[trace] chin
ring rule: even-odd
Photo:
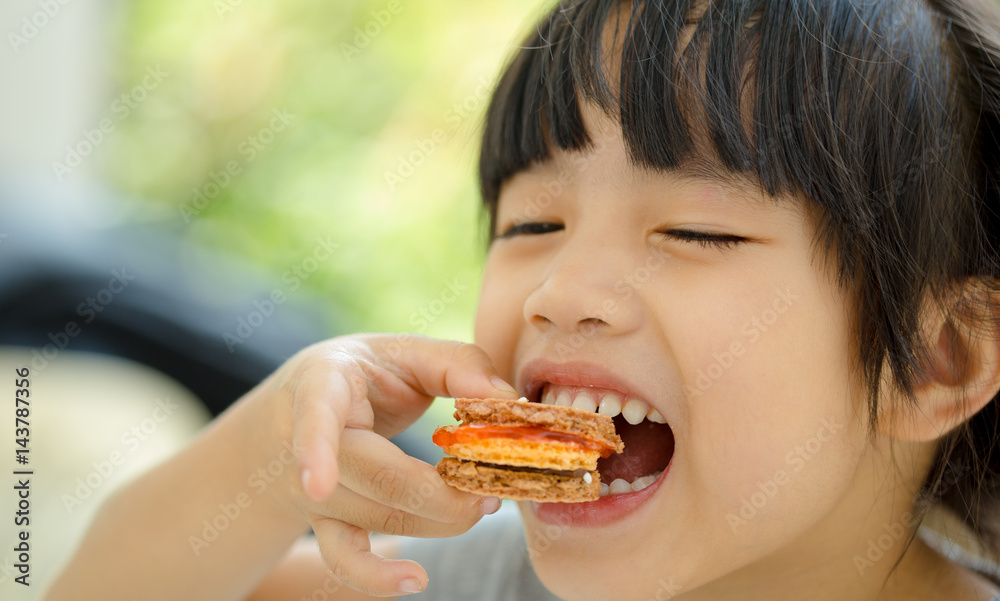
[[[539,520],[531,502],[520,502],[528,554],[539,580],[555,595],[566,601],[664,601],[694,590],[732,574],[766,554],[766,549],[755,545],[733,547],[733,534],[728,530],[700,530],[696,532],[671,532],[671,526],[642,515],[634,516],[646,526],[641,528],[596,528],[584,526],[564,526]]]
[[[617,601],[665,601],[683,592],[677,579],[666,575],[657,575],[657,570],[639,570],[624,568],[586,557],[575,557],[557,552],[541,554],[532,560],[537,575],[546,588],[559,598],[568,601],[606,601],[610,599]]]
[[[678,566],[670,557],[638,552],[642,549],[663,549],[663,541],[638,541],[619,536],[617,541],[611,541],[588,528],[566,527],[540,521],[530,514],[529,502],[521,502],[521,510],[523,515],[528,556],[540,581],[556,596],[566,601],[648,601],[669,599],[683,592],[680,584],[689,578],[679,576],[681,572],[665,567],[669,565]]]

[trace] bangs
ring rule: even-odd
[[[712,164],[712,170],[758,183],[767,194],[801,193],[818,204],[826,224],[819,231],[828,248],[853,231],[877,228],[876,214],[887,205],[920,202],[906,194],[921,189],[948,193],[920,208],[948,222],[971,217],[944,203],[968,182],[955,176],[967,163],[967,150],[959,146],[957,132],[964,113],[954,96],[942,31],[931,13],[915,3],[780,0],[769,2],[726,0],[693,3],[682,0],[628,3],[605,1],[562,2],[548,14],[518,50],[501,79],[487,114],[479,165],[481,193],[492,222],[501,185],[514,174],[551,156],[551,150],[584,151],[592,145],[581,114],[581,102],[591,102],[619,123],[627,151],[634,165],[655,170],[672,170],[688,164]],[[847,244],[841,266],[844,275],[864,263],[863,252]],[[923,225],[898,223],[920,236]]]

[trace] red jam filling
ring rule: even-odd
[[[432,437],[433,443],[442,448],[457,444],[465,444],[474,443],[487,438],[504,438],[536,442],[554,442],[579,446],[586,450],[594,450],[599,451],[602,458],[607,458],[615,452],[615,448],[605,444],[572,434],[552,431],[538,426],[508,426],[473,424],[459,426],[452,428],[437,428]]]

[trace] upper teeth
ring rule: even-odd
[[[553,385],[547,385],[544,390],[541,399],[542,403],[573,407],[582,410],[590,412],[596,412],[612,418],[620,414],[632,425],[640,424],[644,419],[657,423],[667,423],[659,411],[650,407],[648,403],[640,399],[632,397],[625,401],[615,392],[592,388],[569,387]]]
[[[621,413],[622,405],[620,397],[616,394],[610,393],[604,396],[599,405],[599,413],[610,417],[614,417]]]

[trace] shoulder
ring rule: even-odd
[[[1000,567],[984,558],[973,554],[954,541],[928,529],[921,529],[921,536],[913,543],[920,546],[924,557],[924,573],[934,576],[924,593],[930,595],[925,598],[970,601],[1000,601]]]

